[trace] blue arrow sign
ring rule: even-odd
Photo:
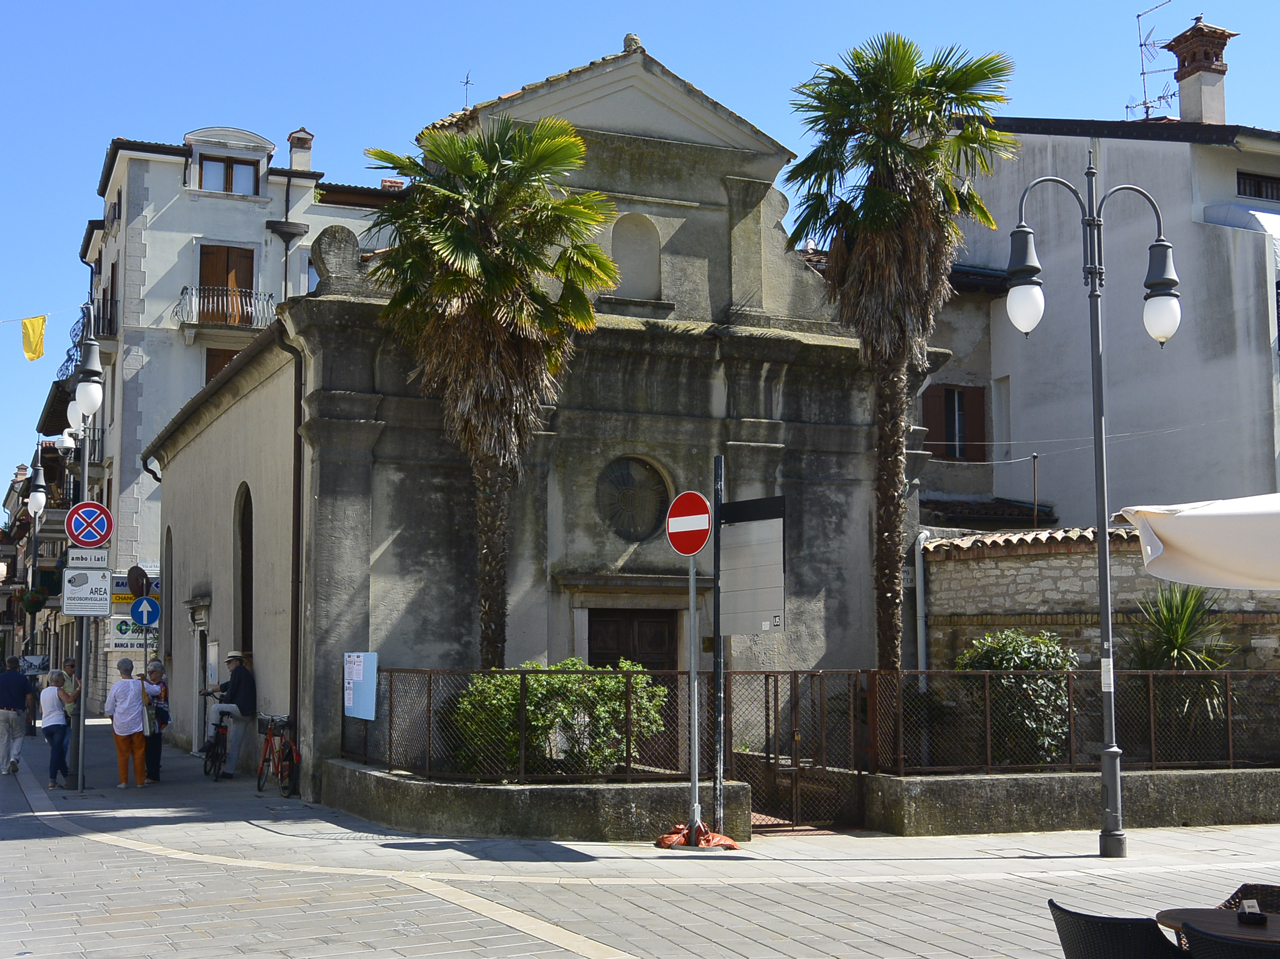
[[[146,628],[157,624],[160,614],[160,605],[158,601],[149,597],[143,597],[136,600],[131,607],[131,617],[134,622]]]

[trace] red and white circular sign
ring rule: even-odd
[[[666,523],[667,536],[672,548],[682,555],[691,556],[699,552],[707,543],[711,529],[711,508],[706,498],[697,492],[687,491],[677,496],[669,508]]]

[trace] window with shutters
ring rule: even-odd
[[[978,462],[988,460],[985,432],[985,389],[981,387],[936,384],[928,387],[922,397],[922,424],[929,431],[923,448],[937,459]]]
[[[216,377],[234,357],[238,351],[233,349],[218,349],[210,348],[206,350],[205,359],[206,370],[205,379],[206,384]]]
[[[208,244],[201,244],[200,249],[198,302],[199,318],[201,323],[236,324],[252,324],[254,276],[254,250]]]
[[[203,190],[253,196],[258,194],[258,183],[257,162],[229,158],[202,156],[200,160],[199,188]]]
[[[1237,171],[1238,196],[1275,201],[1280,201],[1280,177],[1249,173]]]

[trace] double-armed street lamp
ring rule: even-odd
[[[37,445],[28,492],[27,511],[31,519],[30,544],[31,569],[30,588],[33,598],[35,590],[40,586],[40,582],[37,527],[41,516],[47,505],[47,490],[41,458],[41,450]],[[30,624],[23,647],[25,654],[34,655],[36,651],[35,639],[37,612],[33,611],[30,618]]]
[[[1097,197],[1097,173],[1090,150],[1084,197],[1069,181],[1053,176],[1037,178],[1025,188],[1019,203],[1019,221],[1011,236],[1007,312],[1014,326],[1028,336],[1041,320],[1045,305],[1033,232],[1026,223],[1025,208],[1028,196],[1039,184],[1052,183],[1066,188],[1079,204],[1083,230],[1084,280],[1089,289],[1096,511],[1103,736],[1101,763],[1104,814],[1100,840],[1100,855],[1113,858],[1126,857],[1127,850],[1122,818],[1120,768],[1121,750],[1116,743],[1114,661],[1112,626],[1104,398],[1105,373],[1101,299],[1105,278],[1103,250],[1104,229],[1103,210],[1110,197],[1122,192],[1136,193],[1148,202],[1156,219],[1156,238],[1150,245],[1143,320],[1147,333],[1163,347],[1180,325],[1181,311],[1171,244],[1164,238],[1161,212],[1154,198],[1139,187],[1127,184],[1114,187]]]

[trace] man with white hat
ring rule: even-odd
[[[230,671],[229,681],[211,687],[201,694],[206,695],[221,694],[219,703],[210,708],[208,714],[208,738],[200,752],[206,752],[213,747],[216,726],[223,715],[231,721],[226,768],[221,777],[231,779],[237,766],[239,753],[247,722],[256,714],[256,686],[253,674],[245,664],[245,657],[242,652],[233,650],[227,654],[226,663]]]

